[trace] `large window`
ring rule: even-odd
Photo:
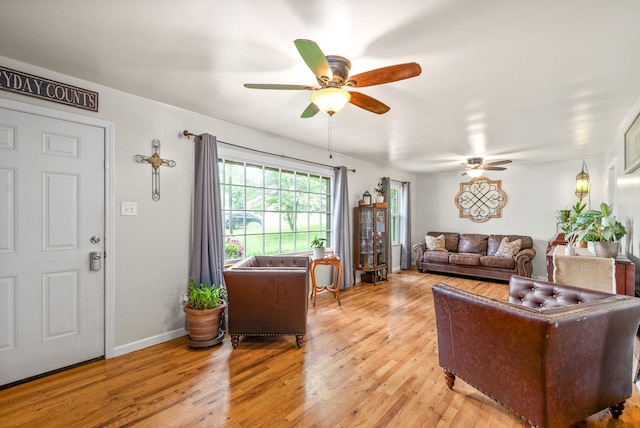
[[[306,171],[301,166],[296,168],[268,165],[259,162],[228,159],[221,156],[219,160],[219,168],[221,187],[220,191],[223,213],[225,248],[228,249],[226,259],[231,260],[248,256],[305,252],[310,250],[309,243],[316,235],[327,240],[326,245],[330,247],[331,203],[332,175]],[[236,250],[241,244],[242,252],[234,251],[234,242]]]
[[[400,207],[400,194],[401,196],[400,187],[396,183],[392,182],[390,188],[390,192],[388,200],[389,209],[390,227],[390,238],[392,243],[399,243],[400,239],[400,233],[401,219],[399,211]]]

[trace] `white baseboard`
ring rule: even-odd
[[[114,347],[113,352],[108,358],[112,358],[149,347],[158,344],[180,337],[187,335],[187,331],[183,328],[182,328],[171,331],[147,338],[143,339],[120,346]]]

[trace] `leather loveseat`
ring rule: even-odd
[[[499,280],[508,281],[512,275],[531,277],[533,269],[532,262],[536,252],[533,248],[533,241],[531,237],[518,235],[504,235],[466,234],[446,232],[428,232],[425,241],[414,245],[413,248],[416,253],[416,265],[419,272],[429,271],[443,273],[452,273]],[[513,246],[519,240],[520,248],[512,254],[497,253],[506,237],[508,245]],[[433,238],[440,238],[444,245],[432,250],[427,241]]]
[[[441,284],[432,285],[437,331],[439,364],[444,369],[447,386],[452,390],[456,376],[520,416],[533,427],[566,427],[608,407],[616,419],[623,412],[625,399],[632,395],[633,341],[640,322],[640,299],[513,276],[509,284],[509,301],[497,300]]]
[[[243,259],[224,271],[223,274],[228,294],[228,329],[234,349],[238,346],[240,336],[256,336],[295,335],[298,348],[302,346],[306,332],[309,294],[309,258],[290,256],[256,256]]]

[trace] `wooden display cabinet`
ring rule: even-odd
[[[365,206],[354,208],[354,262],[353,279],[355,284],[356,271],[362,271],[361,281],[366,282],[371,282],[374,286],[377,281],[387,280],[388,262],[388,249],[389,243],[388,228],[388,212],[387,208],[382,208]]]

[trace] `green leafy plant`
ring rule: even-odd
[[[580,214],[572,225],[571,232],[565,237],[580,240],[599,242],[617,242],[627,234],[626,228],[616,218],[612,213],[611,207],[605,203],[600,204],[600,211],[596,210],[589,210]]]
[[[560,227],[566,235],[571,232],[575,223],[577,219],[582,213],[586,207],[586,203],[581,203],[579,200],[569,211],[569,215],[568,219],[563,222],[566,223],[560,226]],[[577,235],[574,239],[574,243],[577,239]],[[567,238],[565,235],[565,240]]]
[[[323,248],[326,240],[326,238],[321,238],[317,236],[319,235],[315,235],[314,239],[310,242],[310,247],[313,248]]]
[[[566,209],[562,209],[557,212],[557,220],[560,222],[568,222],[570,217],[571,211]]]
[[[198,286],[192,277],[189,281],[187,297],[188,298],[188,302],[187,306],[192,309],[201,310],[214,308],[224,302],[224,298],[227,295],[226,290],[222,285],[219,286],[214,284],[210,285],[201,284]]]

